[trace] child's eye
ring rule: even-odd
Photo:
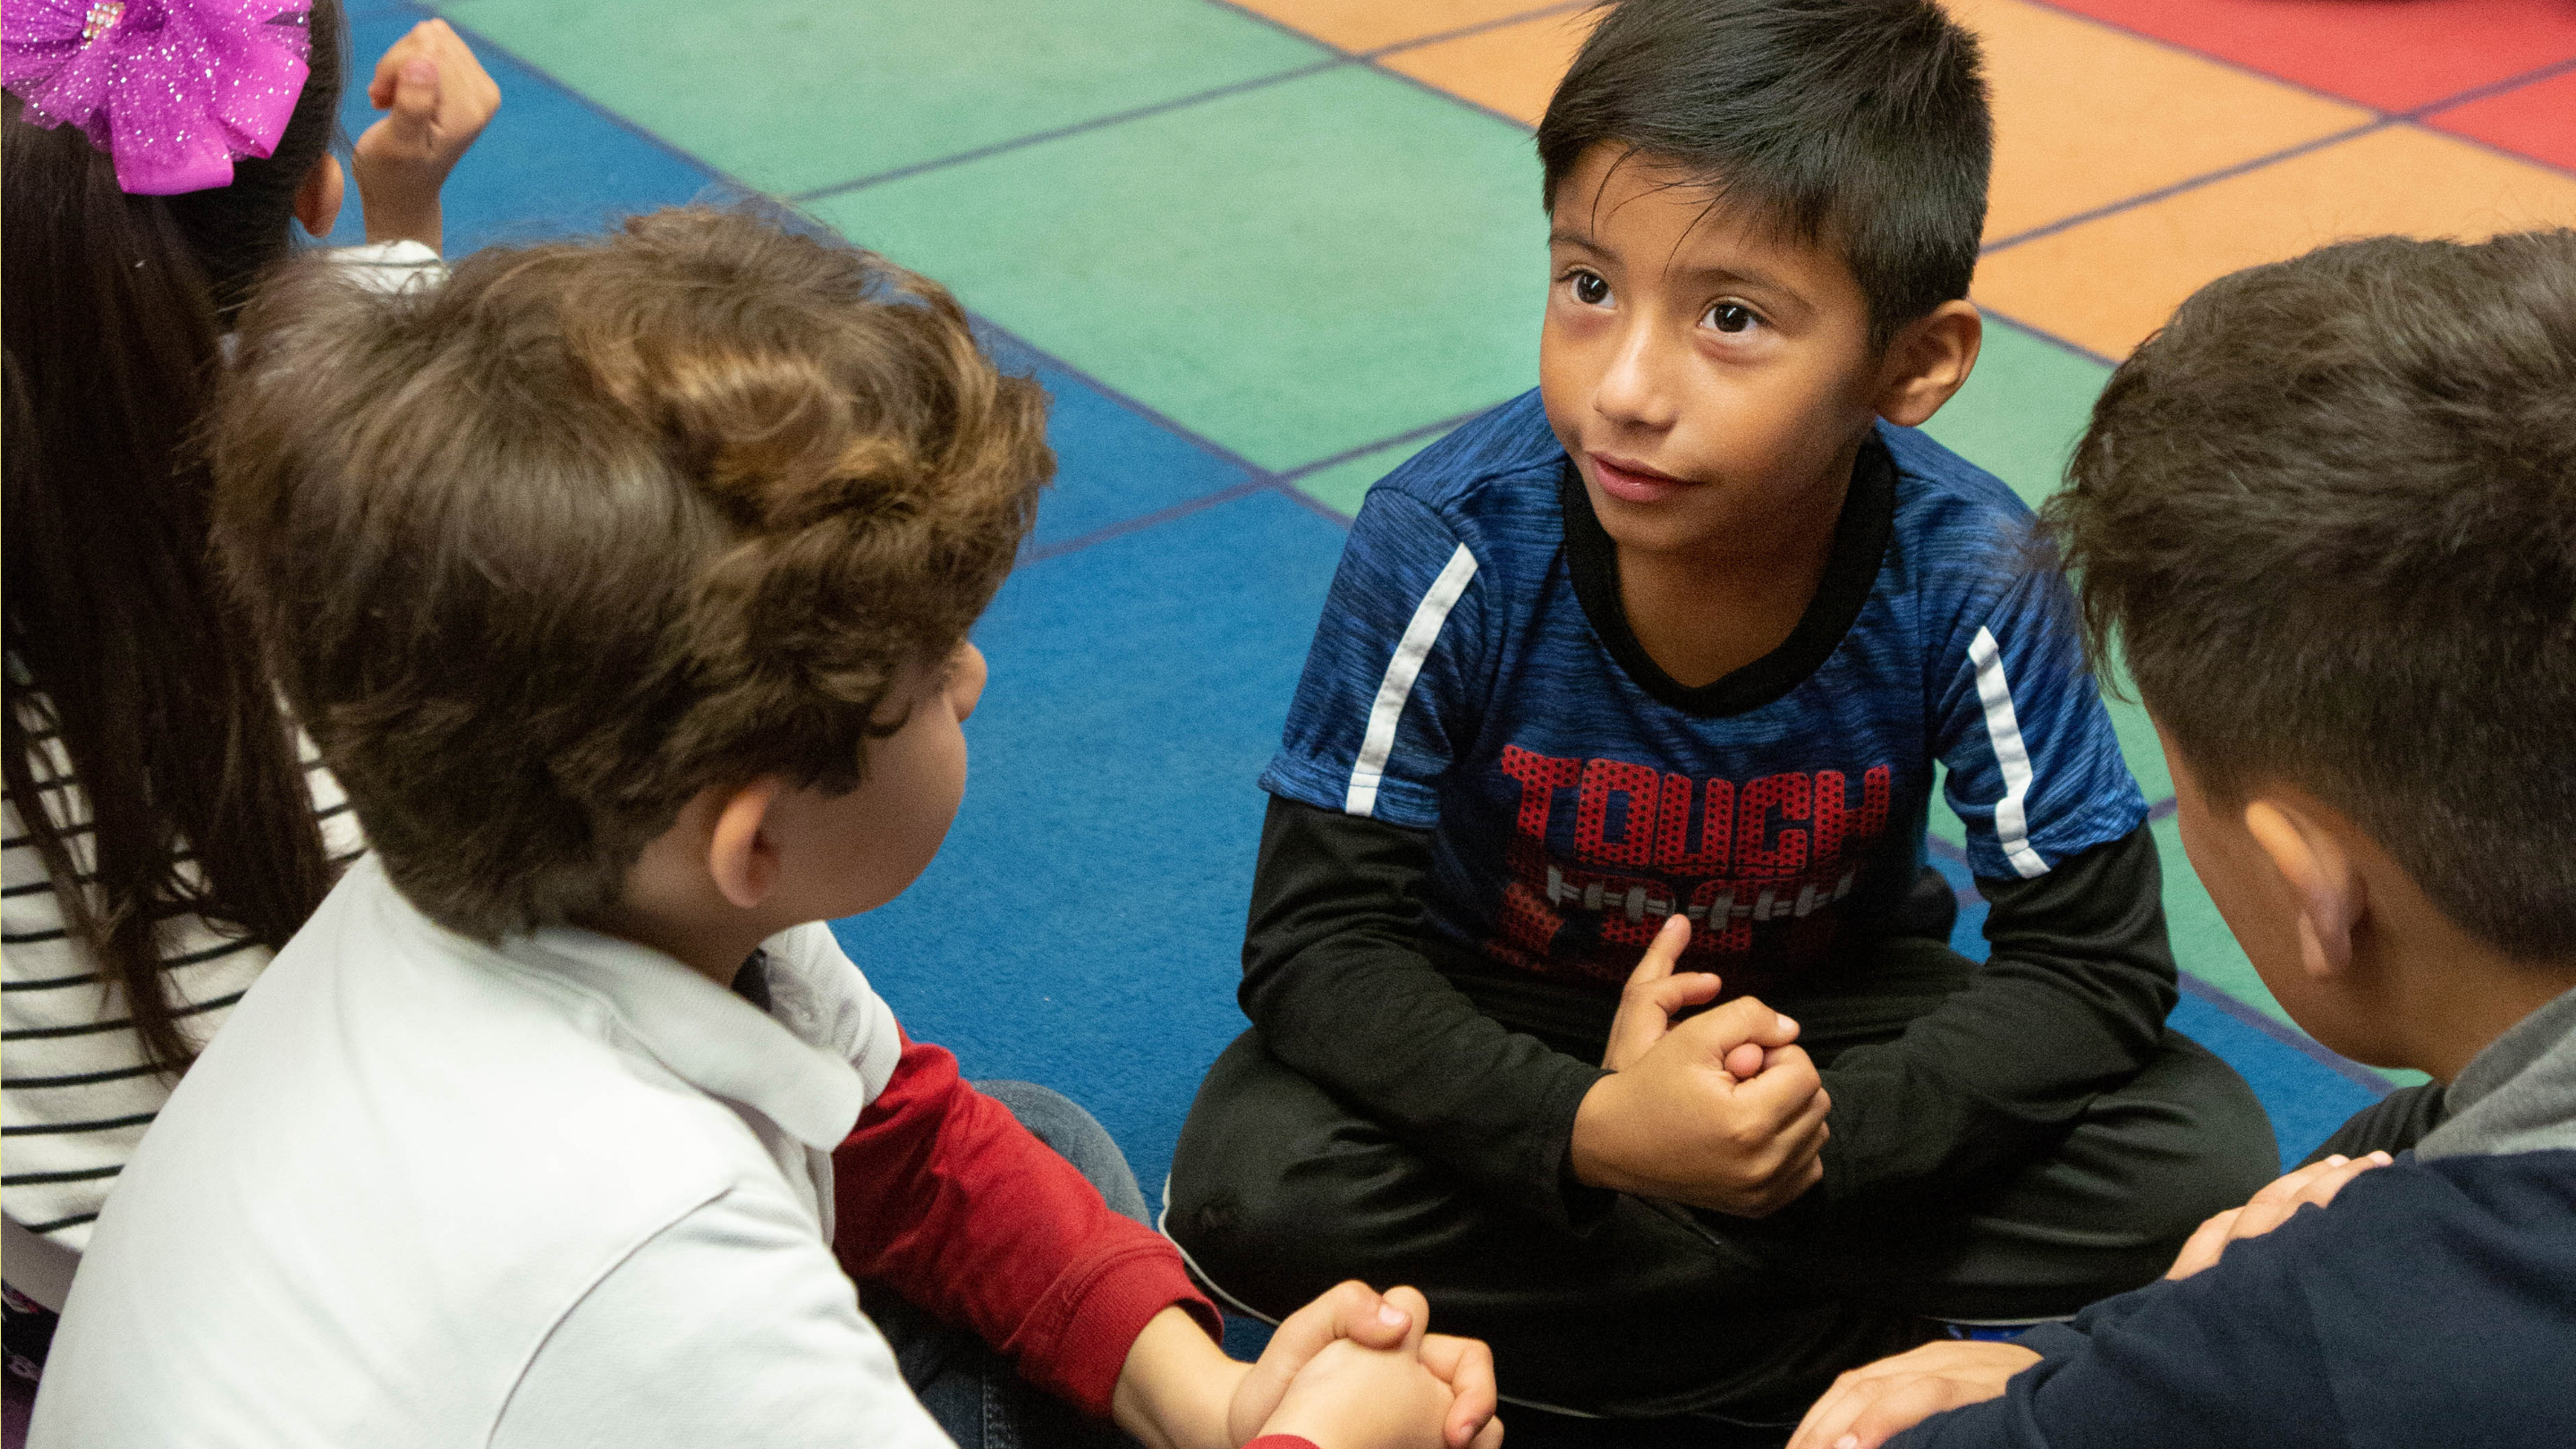
[[[1739,334],[1748,330],[1760,320],[1751,310],[1740,304],[1722,302],[1712,306],[1704,319],[1707,325],[1722,333]]]
[[[1610,295],[1610,289],[1607,281],[1594,273],[1578,271],[1573,274],[1571,280],[1572,294],[1577,301],[1585,305],[1597,306],[1607,301]]]

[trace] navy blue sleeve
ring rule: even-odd
[[[1382,485],[1369,492],[1345,547],[1289,714],[1281,748],[1259,783],[1275,796],[1419,831],[1438,824],[1438,783],[1476,727],[1485,691],[1485,629],[1498,613],[1487,597],[1497,585],[1480,573],[1476,553],[1432,508],[1405,492]]]
[[[2315,1342],[2305,1330],[2308,1308],[2295,1277],[2276,1263],[2259,1265],[2243,1243],[2231,1249],[2221,1266],[2177,1283],[2162,1282],[2094,1304],[2068,1325],[2042,1328],[2024,1339],[2043,1359],[2014,1377],[2002,1397],[1934,1417],[1890,1442],[1891,1449],[2105,1449],[2109,1446],[2262,1445],[2285,1449],[2349,1445]]]
[[[1823,1074],[1835,1106],[1822,1190],[1829,1198],[1970,1188],[2048,1152],[2099,1093],[2129,1080],[2159,1052],[2177,981],[2162,908],[2161,867],[2143,803],[2078,642],[2065,582],[2023,553],[2021,523],[1998,510],[1984,510],[1922,543],[1958,591],[1931,635],[1933,744],[1948,770],[1948,798],[1966,825],[1970,865],[1991,908],[1984,929],[1993,951],[1968,986],[1909,1024],[1895,1040],[1848,1050]]]
[[[2036,879],[2067,858],[2127,834],[2145,820],[2146,808],[2082,652],[2074,623],[2074,603],[2062,576],[2026,565],[2011,549],[1973,541],[1962,544],[1992,558],[2002,587],[1972,599],[1941,641],[1933,719],[1935,748],[1947,770],[1947,800],[1965,826],[1970,868],[1980,880]]]
[[[2220,1265],[2172,1285],[2162,1281],[2089,1306],[2072,1323],[2033,1330],[2025,1340],[2041,1359],[2012,1377],[2001,1398],[1935,1415],[1887,1443],[1894,1449],[2108,1449],[2112,1446],[2262,1444],[2280,1449],[2350,1446],[2316,1342],[2306,1331],[2308,1304],[2281,1253],[2254,1253],[2254,1241],[2231,1247]]]
[[[2106,1449],[2173,1445],[2404,1449],[2576,1444],[2576,1333],[2576,1152],[2546,1152],[2385,1167],[2353,1179],[2327,1209],[2305,1208],[2269,1234],[2230,1245],[2215,1266],[2181,1282],[2162,1282],[2092,1305],[2067,1326],[2038,1331],[2028,1340],[2043,1360],[2014,1378],[2001,1398],[1935,1417],[1889,1442],[1904,1449]]]

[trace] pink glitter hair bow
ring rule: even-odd
[[[229,185],[236,158],[270,156],[306,82],[308,31],[302,21],[309,0],[7,0],[0,14],[0,83],[23,101],[25,118],[41,126],[78,125],[96,148],[112,155],[120,187],[127,193],[169,195]]]

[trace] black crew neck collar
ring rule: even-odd
[[[1572,457],[1566,458],[1558,487],[1572,585],[1588,620],[1618,664],[1655,700],[1696,716],[1745,714],[1775,701],[1815,672],[1846,636],[1871,592],[1894,527],[1896,468],[1891,454],[1874,430],[1859,451],[1818,589],[1787,639],[1773,651],[1703,686],[1681,685],[1654,662],[1634,634],[1621,603],[1616,547],[1597,517]]]

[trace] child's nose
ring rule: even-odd
[[[1641,320],[1623,328],[1613,344],[1608,364],[1595,390],[1595,408],[1612,421],[1662,430],[1675,422],[1672,370],[1674,362],[1657,329]]]

